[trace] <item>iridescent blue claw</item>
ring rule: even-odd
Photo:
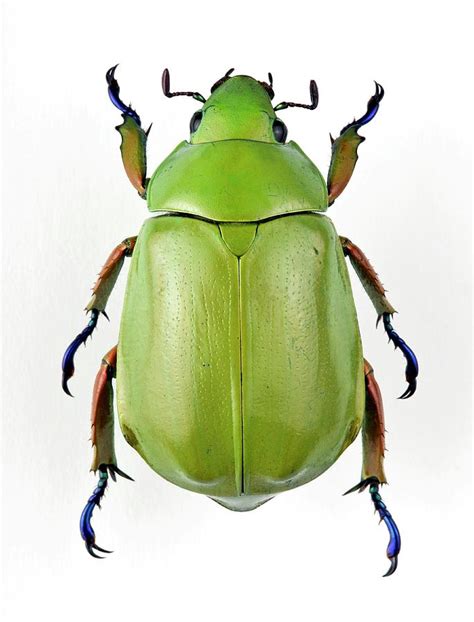
[[[99,481],[82,512],[80,519],[80,529],[81,535],[85,543],[86,548],[90,555],[96,558],[103,559],[103,557],[96,554],[95,550],[105,553],[110,553],[114,552],[102,548],[95,543],[95,533],[92,527],[91,522],[92,517],[95,507],[101,507],[100,502],[105,493],[108,483],[109,471],[113,481],[117,480],[115,476],[117,474],[133,481],[133,479],[114,465],[105,465],[103,464],[99,466]]]
[[[419,371],[419,367],[416,355],[406,343],[395,331],[391,323],[391,313],[383,313],[383,320],[385,331],[386,331],[390,341],[394,342],[395,349],[400,348],[407,363],[405,371],[405,375],[408,386],[404,393],[398,399],[406,399],[410,397],[415,393],[417,386],[417,378]]]
[[[97,309],[92,309],[90,319],[87,325],[81,333],[77,335],[75,339],[71,343],[66,350],[62,362],[62,387],[65,393],[72,397],[67,384],[69,380],[73,375],[75,370],[74,363],[74,357],[80,345],[86,343],[88,336],[89,338],[96,327],[100,313]],[[106,315],[104,311],[102,313]]]
[[[104,558],[95,553],[94,550],[99,550],[103,552],[109,552],[104,549],[99,548],[95,541],[95,533],[92,527],[91,522],[93,512],[96,506],[100,507],[100,501],[104,494],[107,486],[108,476],[107,466],[101,465],[99,468],[99,481],[82,512],[80,519],[80,529],[81,535],[85,543],[86,548],[90,555],[96,558]]]
[[[115,72],[118,64],[109,69],[106,73],[106,79],[108,86],[108,92],[110,99],[114,106],[120,110],[124,115],[132,118],[141,127],[141,120],[136,111],[131,108],[131,105],[127,106],[120,98],[120,88],[115,76]]]
[[[374,118],[379,108],[380,103],[384,96],[384,90],[382,86],[375,81],[376,89],[375,93],[369,100],[367,106],[367,111],[363,116],[356,120],[344,126],[339,135],[341,135],[348,129],[354,127],[356,130],[368,123]]]
[[[370,477],[362,481],[344,494],[348,494],[357,490],[361,492],[369,486],[369,491],[376,510],[379,514],[380,520],[384,522],[389,532],[390,538],[387,550],[387,556],[391,563],[390,567],[383,577],[389,576],[396,571],[398,564],[398,557],[401,547],[401,537],[397,526],[394,520],[383,501],[379,491],[380,481],[375,477]]]

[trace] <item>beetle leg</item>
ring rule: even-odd
[[[141,121],[139,116],[131,106],[127,106],[120,98],[120,87],[115,77],[116,65],[107,71],[106,76],[109,96],[114,106],[122,112],[123,123],[115,128],[120,133],[122,140],[120,149],[124,168],[128,178],[141,197],[146,199],[146,187],[147,183],[146,174],[146,147],[147,139],[151,126],[145,131],[141,126]]]
[[[349,182],[355,167],[358,157],[357,152],[359,145],[366,139],[358,134],[358,129],[372,120],[378,111],[379,105],[384,95],[384,88],[375,81],[376,89],[375,94],[370,98],[367,107],[367,112],[360,118],[347,125],[342,129],[338,138],[334,140],[331,135],[332,153],[331,160],[327,179],[328,199],[330,206],[343,191]]]
[[[81,344],[85,344],[88,338],[92,333],[96,327],[99,315],[99,311],[95,309],[92,309],[90,319],[87,325],[82,332],[78,334],[74,340],[70,344],[66,350],[62,362],[62,387],[65,393],[73,397],[68,387],[68,381],[73,375],[75,370],[74,363],[74,355]]]
[[[104,311],[111,293],[121,270],[125,257],[130,257],[133,253],[137,238],[137,235],[126,239],[116,246],[107,259],[92,290],[92,297],[86,307],[86,311],[90,311],[96,309],[102,312]]]
[[[357,490],[361,492],[368,487],[375,509],[386,525],[389,532],[390,538],[387,550],[387,555],[392,565],[384,576],[388,576],[396,571],[401,544],[401,538],[397,525],[384,503],[379,492],[379,485],[387,483],[383,467],[385,446],[384,431],[384,416],[382,399],[379,387],[375,379],[372,368],[369,363],[365,360],[366,406],[362,429],[363,451],[363,462],[361,482],[343,494],[348,494]]]
[[[136,240],[136,236],[125,239],[112,251],[100,273],[92,291],[92,297],[86,307],[86,312],[90,314],[90,319],[87,325],[82,332],[78,334],[65,351],[62,362],[62,387],[66,394],[73,396],[70,392],[67,384],[69,380],[73,375],[75,370],[74,363],[74,356],[81,344],[85,344],[87,340],[92,334],[97,324],[100,313],[107,317],[105,310],[108,299],[115,284],[123,264],[124,258],[132,255]]]
[[[398,399],[406,399],[410,397],[415,393],[417,386],[417,378],[419,371],[419,367],[416,355],[406,343],[395,331],[391,323],[391,314],[387,312],[383,314],[383,322],[390,341],[394,342],[395,349],[400,348],[406,361],[405,375],[408,386],[404,393]]]
[[[385,450],[385,434],[384,411],[382,397],[379,386],[374,375],[373,369],[368,361],[364,360],[364,369],[366,389],[366,397],[365,414],[362,427],[363,459],[362,476],[362,481],[374,476],[382,484],[388,483],[387,482],[383,467],[384,454]]]
[[[357,490],[361,492],[369,486],[369,490],[375,509],[379,514],[380,520],[384,522],[389,532],[390,537],[386,552],[390,562],[390,566],[388,570],[383,576],[389,576],[396,571],[398,564],[398,557],[401,546],[401,538],[399,530],[392,516],[385,505],[379,492],[379,488],[380,482],[374,477],[362,481],[354,487],[343,494],[348,494]]]
[[[95,541],[95,533],[91,524],[92,515],[96,506],[100,507],[100,502],[106,491],[109,474],[115,482],[117,474],[133,481],[130,477],[118,468],[114,448],[114,424],[112,380],[115,376],[117,349],[116,345],[104,356],[94,385],[91,416],[91,438],[93,446],[93,459],[91,467],[92,472],[99,471],[99,480],[81,515],[80,522],[80,532],[89,553],[94,557],[100,557],[93,551],[96,550],[107,553],[111,552],[98,546]]]
[[[386,291],[379,278],[376,272],[361,249],[350,240],[348,238],[340,236],[340,239],[345,257],[349,257],[351,264],[360,280],[376,311],[379,319],[385,312],[392,314],[397,312],[396,311],[385,296]]]
[[[402,352],[406,362],[405,376],[408,383],[408,387],[400,397],[402,400],[412,396],[415,392],[417,385],[417,378],[419,370],[418,362],[415,354],[400,336],[395,331],[391,323],[391,317],[396,311],[392,306],[385,296],[386,291],[381,283],[377,274],[362,250],[347,238],[340,237],[344,255],[349,257],[351,263],[365,290],[372,302],[378,315],[377,324],[383,318],[384,327],[388,335],[390,341],[394,343],[395,348],[399,348]]]

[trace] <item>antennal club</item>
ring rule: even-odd
[[[219,86],[220,86],[229,79],[234,70],[234,68],[232,68],[227,71],[223,77],[216,81],[210,90],[212,94]]]
[[[167,68],[163,71],[162,78],[162,86],[163,92],[166,97],[171,98],[177,96],[189,96],[203,103],[207,101],[200,93],[196,92],[170,92],[170,76],[169,71]]]
[[[268,78],[269,82],[259,81],[260,85],[264,87],[270,98],[271,99],[273,99],[274,95],[273,86],[273,77],[271,73],[268,73]]]

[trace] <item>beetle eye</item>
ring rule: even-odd
[[[192,135],[198,128],[202,120],[203,115],[201,111],[196,111],[198,112],[195,112],[191,119],[190,124],[190,129]]]
[[[283,143],[286,141],[288,131],[286,126],[280,119],[275,119],[273,126],[273,133],[275,138],[278,142]]]

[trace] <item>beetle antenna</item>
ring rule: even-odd
[[[167,68],[163,71],[162,78],[162,86],[163,92],[166,97],[171,98],[177,96],[189,96],[203,103],[207,101],[200,93],[196,92],[170,92],[170,76],[169,71]]]
[[[276,111],[288,108],[289,107],[299,107],[311,110],[313,110],[317,107],[319,100],[319,95],[317,85],[315,80],[310,80],[310,94],[311,104],[303,104],[291,102],[282,102],[277,105],[274,109]]]
[[[271,100],[274,96],[273,85],[273,77],[271,73],[268,73],[268,78],[269,82],[259,81],[259,84],[264,87],[268,94]]]
[[[234,70],[234,68],[232,68],[227,71],[223,77],[216,81],[210,89],[211,93],[217,89],[220,86],[229,79]]]

